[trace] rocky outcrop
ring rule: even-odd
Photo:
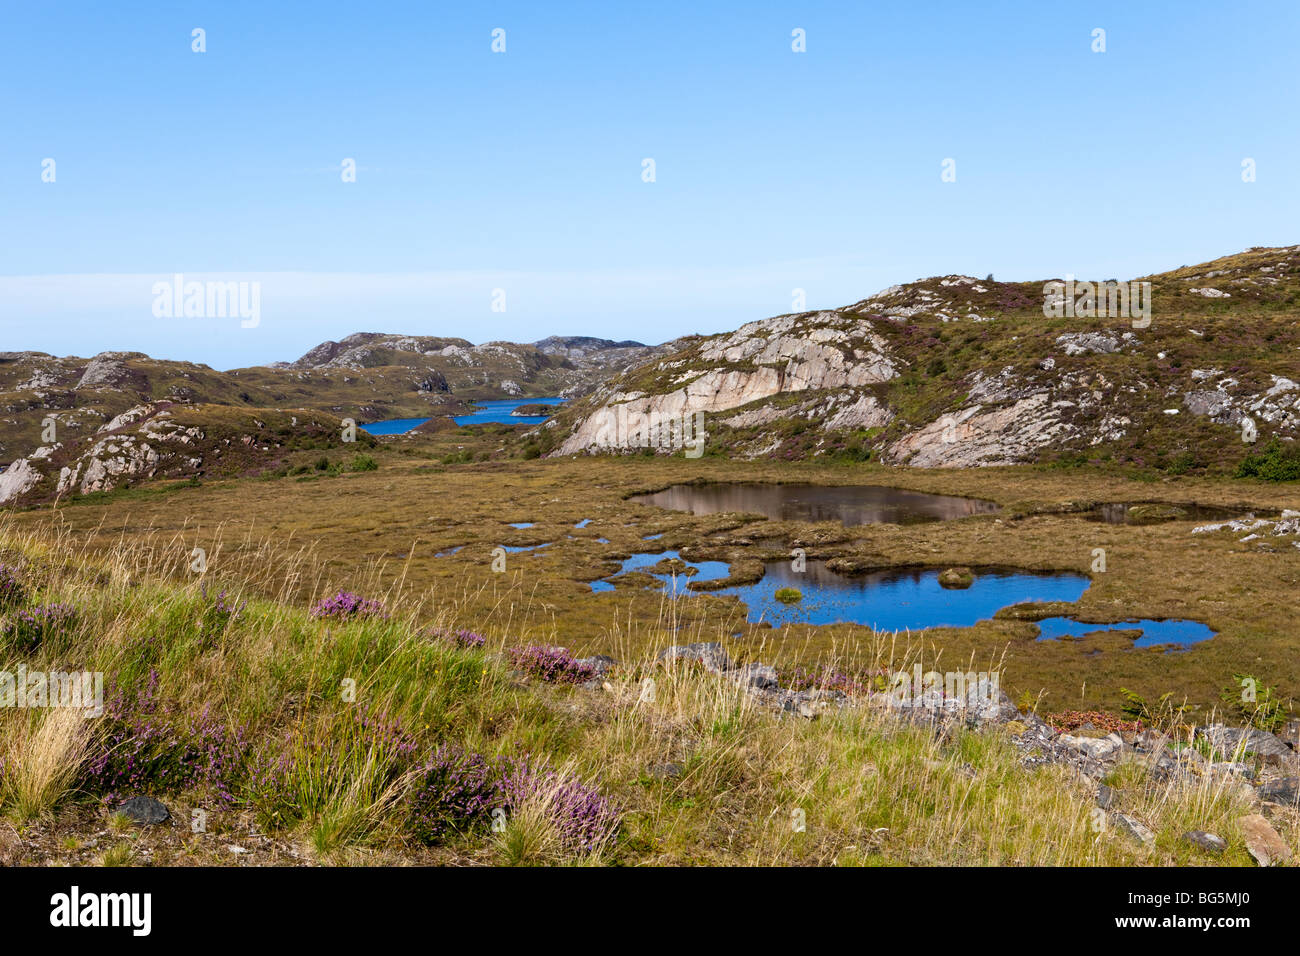
[[[887,452],[888,461],[917,467],[965,467],[1015,464],[1031,459],[1035,451],[1049,446],[1074,430],[1063,419],[1060,413],[1065,406],[1052,402],[1045,393],[1020,400],[1011,404],[987,410],[977,405],[941,416],[933,422],[891,445]]]
[[[75,387],[81,389],[119,386],[129,379],[131,373],[125,363],[129,360],[148,359],[147,355],[137,352],[103,352],[95,356],[86,367]]]
[[[632,447],[626,421],[677,422],[698,413],[709,414],[740,408],[782,393],[861,387],[887,382],[898,374],[897,363],[871,321],[841,313],[823,312],[781,316],[749,324],[729,335],[707,339],[687,358],[658,364],[659,379],[670,387],[662,393],[613,392],[574,429],[557,451],[558,455]],[[889,414],[873,402],[858,398],[853,411],[843,410],[846,419],[887,420]]]
[[[98,439],[74,461],[60,469],[56,487],[57,494],[100,492],[113,490],[122,480],[154,476],[164,454],[159,447],[164,443],[194,446],[204,438],[203,431],[194,427],[187,428],[170,421],[172,413],[158,406],[146,405],[133,408],[118,416],[97,431]],[[201,459],[195,458],[196,468]]]
[[[44,474],[27,459],[18,459],[0,474],[0,506],[21,498],[33,490],[44,479]]]
[[[1123,314],[1125,297],[1107,304],[1104,314],[1063,308],[1066,284],[1059,281],[1010,283],[953,274],[895,286],[839,309],[776,316],[686,344],[681,353],[631,368],[543,426],[537,436],[551,455],[621,451],[620,421],[703,414],[711,452],[736,457],[793,460],[828,456],[922,467],[977,467],[1094,459],[1177,470],[1223,470],[1243,452],[1243,419],[1250,418],[1263,438],[1300,439],[1300,330],[1293,302],[1300,296],[1300,247],[1252,250],[1214,262],[1139,280],[1151,291],[1140,315]],[[1184,425],[1189,417],[1208,418],[1221,432]],[[1251,310],[1244,319],[1225,310],[1238,304]]]
[[[0,505],[29,504],[66,496],[111,491],[126,483],[153,478],[187,478],[260,474],[289,447],[319,448],[322,439],[337,440],[342,431],[340,419],[309,410],[259,410],[235,413],[222,406],[184,406],[167,403],[146,403],[121,412],[84,439],[38,447],[31,455],[16,461],[0,476]],[[376,439],[363,433],[357,436],[358,447],[373,444]]]

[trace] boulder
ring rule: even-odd
[[[661,651],[657,656],[656,661],[667,664],[680,660],[699,662],[710,673],[721,673],[732,669],[733,665],[726,651],[720,642],[698,642],[686,645],[673,645]]]
[[[170,814],[166,806],[156,799],[145,796],[135,796],[128,799],[116,809],[133,822],[140,825],[154,825],[163,823],[170,818]]]
[[[1114,813],[1111,817],[1118,829],[1136,841],[1146,846],[1153,846],[1155,842],[1155,835],[1145,824],[1130,815],[1122,813]]]
[[[1264,783],[1259,790],[1259,795],[1262,800],[1293,806],[1300,805],[1300,777],[1294,776],[1289,776]]]
[[[1270,823],[1261,814],[1251,814],[1239,818],[1237,822],[1242,832],[1247,850],[1260,866],[1265,867],[1290,860],[1292,853],[1290,849]]]
[[[10,501],[20,498],[37,485],[44,477],[43,473],[32,465],[27,459],[20,458],[13,462],[0,476],[0,504],[4,504]]]
[[[1206,738],[1224,756],[1231,757],[1237,754],[1239,749],[1242,753],[1259,755],[1266,763],[1273,764],[1289,761],[1294,755],[1290,748],[1271,733],[1253,728],[1235,728],[1217,724],[1197,729],[1197,734]]]
[[[749,663],[729,672],[727,677],[746,686],[768,689],[775,689],[778,685],[778,675],[775,668],[761,663]]]
[[[1227,844],[1224,839],[1212,833],[1198,830],[1193,830],[1184,834],[1182,840],[1209,852],[1220,855],[1226,848]]]
[[[596,655],[589,657],[576,659],[576,663],[580,665],[584,665],[590,668],[593,674],[593,678],[603,678],[617,663],[616,659],[607,655]]]
[[[1122,740],[1117,734],[1113,733],[1101,738],[1061,734],[1056,739],[1058,743],[1077,751],[1086,756],[1099,760],[1106,760],[1117,756],[1122,752],[1124,745]]]

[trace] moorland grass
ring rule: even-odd
[[[388,616],[335,620],[311,616],[329,571],[300,556],[282,563],[281,594],[297,593],[305,580],[322,582],[304,601],[277,596],[265,568],[242,584],[233,574],[197,581],[168,551],[124,542],[93,553],[70,534],[24,533],[10,526],[0,531],[0,558],[18,569],[30,601],[64,602],[79,609],[72,633],[61,645],[3,652],[2,668],[103,670],[114,698],[99,721],[60,709],[0,711],[5,764],[0,772],[0,810],[22,826],[64,816],[98,829],[120,795],[92,772],[110,739],[136,756],[132,790],[211,810],[214,819],[246,820],[319,862],[455,861],[506,864],[1154,864],[1210,862],[1179,839],[1189,829],[1212,829],[1230,841],[1223,863],[1249,863],[1235,821],[1251,804],[1238,782],[1221,777],[1162,783],[1134,764],[1113,775],[1120,807],[1153,828],[1157,844],[1149,850],[1096,820],[1091,787],[1058,765],[1026,770],[1006,731],[960,731],[945,737],[902,723],[865,703],[810,720],[781,717],[759,706],[734,683],[686,668],[663,669],[632,649],[646,645],[646,630],[681,641],[719,637],[697,621],[673,633],[674,619],[611,622],[623,663],[596,689],[543,681],[513,670],[505,649],[525,645],[505,606],[487,628],[474,617],[478,596],[404,601],[399,590],[359,589],[385,602]],[[429,762],[447,745],[482,756],[492,768],[483,791],[502,803],[504,826],[488,811],[457,817],[431,841],[416,838],[412,806],[463,807],[442,781],[430,792]],[[842,667],[863,672],[926,649],[892,639],[858,645]],[[214,638],[209,611],[219,585],[243,605]],[[481,632],[482,647],[438,638],[430,628]],[[603,829],[576,843],[570,836],[580,813]],[[106,848],[104,864],[135,862],[128,843]],[[197,837],[184,852],[224,863]],[[1293,844],[1297,823],[1288,815],[1278,825]],[[518,590],[500,599],[526,605],[529,595]]]

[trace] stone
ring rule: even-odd
[[[1089,354],[1112,354],[1119,351],[1121,347],[1120,339],[1116,336],[1111,334],[1095,332],[1065,333],[1057,337],[1056,344],[1062,346],[1067,356],[1079,356]]]
[[[719,673],[731,670],[733,665],[726,651],[720,642],[698,642],[687,645],[673,645],[660,652],[656,659],[663,663],[670,663],[678,660],[695,661],[699,663],[710,673]]]
[[[1210,765],[1210,774],[1224,776],[1236,776],[1251,780],[1254,776],[1254,772],[1248,765],[1238,762],[1215,762]]]
[[[781,393],[863,387],[889,381],[897,376],[896,361],[889,352],[889,343],[865,317],[848,319],[837,311],[784,315],[749,323],[730,334],[703,340],[694,355],[699,374],[691,374],[683,384],[661,382],[658,394],[648,395],[641,392],[611,394],[603,405],[580,421],[556,453],[561,456],[617,447],[626,440],[627,421],[679,420],[699,412],[710,414],[735,409]],[[681,437],[672,437],[679,448]]]
[[[729,678],[746,686],[767,689],[775,689],[778,685],[778,675],[775,668],[761,663],[751,663],[742,666],[728,673]]]
[[[1259,791],[1259,795],[1262,800],[1293,806],[1300,805],[1300,777],[1292,776],[1269,781],[1263,784]]]
[[[1036,740],[1044,742],[1052,739],[1058,735],[1057,730],[1031,710],[1022,715],[1017,714],[1012,723],[1021,723],[1025,728],[1024,735],[1030,736]]]
[[[1122,740],[1117,734],[1113,733],[1103,738],[1095,738],[1062,734],[1057,738],[1058,742],[1096,760],[1104,760],[1112,758],[1122,752],[1124,745]]]
[[[1130,815],[1122,813],[1113,813],[1112,817],[1118,829],[1138,842],[1146,846],[1153,846],[1155,841],[1154,833],[1143,823]]]
[[[1143,729],[1134,740],[1134,745],[1145,753],[1158,753],[1164,750],[1169,742],[1169,736],[1150,727]]]
[[[679,764],[673,763],[661,763],[650,766],[648,771],[651,776],[658,779],[673,779],[681,776],[683,769]]]
[[[1259,865],[1265,867],[1290,860],[1293,853],[1270,823],[1261,814],[1250,814],[1239,818],[1237,822],[1242,832],[1247,850]]]
[[[1300,750],[1300,720],[1293,719],[1288,721],[1278,735],[1278,738],[1294,750]]]
[[[1249,728],[1235,728],[1218,724],[1197,729],[1197,733],[1209,740],[1212,745],[1226,757],[1231,758],[1241,753],[1255,754],[1263,758],[1266,763],[1273,764],[1290,761],[1294,755],[1290,748],[1270,732]]]
[[[593,655],[595,656],[577,659],[576,663],[590,667],[593,674],[593,679],[599,678],[603,678],[617,663],[616,659],[607,655]]]
[[[1109,809],[1115,804],[1116,796],[1114,790],[1110,787],[1104,784],[1099,787],[1095,798],[1097,806],[1103,809]]]
[[[1227,844],[1224,839],[1212,833],[1198,830],[1193,830],[1184,834],[1182,840],[1214,854],[1221,854],[1226,848]]]
[[[128,799],[117,808],[118,812],[123,814],[134,823],[141,825],[154,825],[163,823],[170,818],[170,813],[165,805],[153,798],[145,796],[135,796]]]

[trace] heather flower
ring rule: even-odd
[[[521,648],[511,648],[508,652],[510,659],[514,666],[547,682],[580,684],[595,677],[595,669],[589,664],[583,663],[574,658],[564,647],[538,645]]]
[[[415,838],[426,844],[437,843],[454,833],[462,833],[488,823],[493,808],[503,806],[501,783],[504,769],[502,761],[490,762],[482,755],[447,746],[440,746],[421,768],[411,792],[408,811],[408,825]]]
[[[0,628],[0,634],[6,643],[24,650],[33,650],[46,641],[65,633],[74,626],[77,616],[75,608],[67,604],[51,604],[15,611]]]
[[[400,719],[391,718],[384,712],[372,713],[367,704],[360,704],[353,716],[354,724],[360,738],[359,744],[369,749],[375,749],[394,757],[400,762],[407,763],[414,759],[418,745],[413,735],[406,730]]]
[[[206,646],[218,640],[225,632],[228,626],[238,620],[247,604],[246,600],[237,604],[234,599],[227,600],[227,592],[223,589],[209,604],[206,584],[201,588],[205,604],[200,621],[201,641]]]
[[[365,598],[350,592],[340,591],[333,596],[323,599],[312,608],[312,615],[319,618],[347,619],[353,617],[387,617],[383,604],[374,600]]]
[[[571,853],[588,853],[597,850],[611,839],[617,830],[620,814],[616,805],[596,788],[573,776],[565,775],[547,767],[545,763],[532,761],[526,756],[510,762],[501,784],[502,797],[508,810],[513,811],[538,798],[545,801],[561,845]]]
[[[488,825],[496,808],[511,814],[540,799],[546,807],[562,848],[571,853],[592,853],[611,839],[617,828],[620,814],[615,804],[594,787],[530,759],[501,757],[491,761],[483,755],[443,745],[422,766],[410,796],[408,824],[414,836],[425,843],[436,843],[455,833],[464,833]]]
[[[466,629],[453,630],[441,628],[431,628],[429,632],[432,637],[449,643],[461,648],[470,649],[482,648],[485,644],[485,638],[481,635]]]
[[[20,605],[26,599],[26,589],[15,568],[4,564],[0,564],[0,609]]]
[[[82,772],[82,788],[102,795],[107,802],[143,792],[173,793],[200,785],[211,786],[218,801],[228,806],[234,803],[233,785],[242,777],[248,748],[243,728],[231,729],[205,708],[197,714],[182,713],[175,703],[161,703],[157,696],[157,673],[152,671],[144,687],[132,693],[118,687],[106,703],[103,718],[104,732],[96,737]]]

